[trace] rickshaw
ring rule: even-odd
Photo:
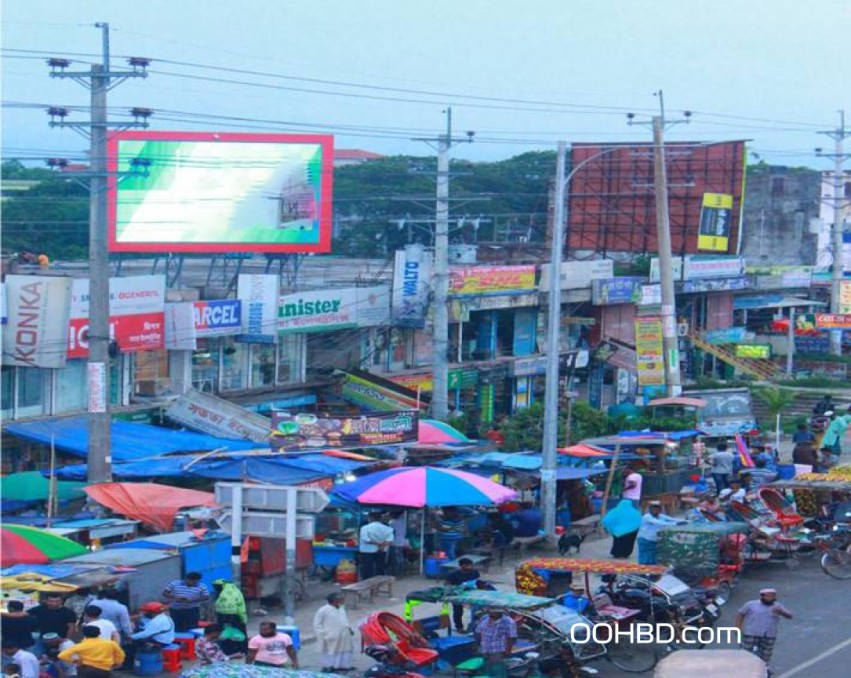
[[[758,490],[758,495],[762,503],[771,514],[781,528],[786,529],[801,526],[804,522],[804,518],[796,512],[794,507],[790,501],[780,492],[776,489],[771,487],[763,487]]]
[[[683,678],[687,676],[699,676],[703,678],[766,678],[769,674],[765,662],[754,654],[745,650],[706,649],[704,650],[682,650],[669,655],[659,662],[654,673],[654,678]]]
[[[788,568],[792,569],[798,566],[798,552],[805,547],[810,548],[809,530],[802,528],[784,530],[770,519],[753,508],[740,502],[732,501],[727,508],[727,512],[731,519],[748,523],[754,529],[745,545],[744,554],[746,563],[785,562]]]
[[[697,522],[666,527],[659,532],[657,548],[658,558],[660,562],[673,568],[673,573],[691,586],[716,590],[715,603],[722,606],[729,599],[730,593],[745,565],[745,546],[752,527],[746,522]]]

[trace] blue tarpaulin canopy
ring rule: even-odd
[[[325,456],[320,454],[310,454],[301,457],[280,456],[258,457],[234,456],[223,459],[211,457],[199,460],[197,456],[179,455],[144,460],[118,463],[113,466],[113,477],[122,480],[144,479],[158,477],[201,477],[222,480],[251,480],[280,485],[298,484],[322,478],[351,472],[368,466],[374,463]],[[86,479],[87,465],[77,464],[57,469],[57,477],[64,479]]]
[[[137,460],[181,452],[209,451],[219,449],[235,451],[256,448],[257,442],[222,438],[198,433],[173,430],[151,425],[125,422],[111,422],[112,456],[116,462]],[[8,433],[24,439],[49,445],[53,442],[57,450],[63,451],[85,459],[88,454],[88,423],[85,415],[65,418],[53,418],[23,423],[10,423],[4,428]]]

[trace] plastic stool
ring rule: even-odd
[[[195,647],[196,637],[193,633],[189,632],[189,633],[175,633],[174,643],[180,645],[181,649],[180,659],[192,660],[196,659]]]
[[[182,649],[181,645],[175,644],[171,644],[162,648],[163,666],[164,670],[171,673],[178,673],[181,671],[182,667],[181,657]]]

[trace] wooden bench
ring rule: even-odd
[[[567,531],[570,534],[577,534],[584,537],[592,535],[599,537],[601,534],[601,515],[595,514],[579,520],[571,522]]]
[[[520,555],[524,555],[529,547],[539,542],[543,541],[544,537],[539,534],[534,536],[524,537],[515,537],[510,545],[513,547],[518,547]]]
[[[395,577],[391,576],[375,576],[340,588],[344,596],[347,606],[350,594],[354,596],[354,600],[351,607],[356,608],[360,601],[362,595],[368,595],[370,603],[374,600],[375,596],[385,592],[389,597],[393,598],[393,586],[395,582]]]

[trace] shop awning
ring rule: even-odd
[[[792,297],[786,297],[779,295],[759,295],[761,296],[743,297],[736,297],[734,300],[734,309],[738,310],[743,309],[778,308],[784,308],[814,306],[822,307],[827,305],[826,303],[807,299],[803,299]]]
[[[211,492],[206,492],[151,483],[114,483],[100,483],[86,487],[85,491],[92,500],[110,509],[116,513],[149,524],[165,532],[171,529],[176,513],[182,509],[204,506],[215,506],[215,495]]]
[[[117,462],[143,459],[181,452],[209,451],[219,449],[235,451],[256,448],[257,443],[251,441],[227,439],[203,434],[173,430],[151,425],[125,422],[111,422],[112,458]],[[56,449],[85,459],[88,455],[88,421],[85,415],[65,418],[50,418],[38,421],[8,424],[4,430],[17,437],[47,445],[54,444]]]

